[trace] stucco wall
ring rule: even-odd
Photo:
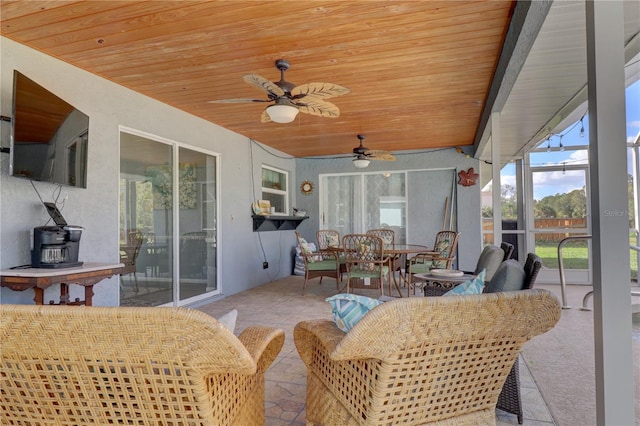
[[[443,171],[451,169],[451,173],[456,173],[462,170],[467,170],[471,167],[478,171],[478,161],[461,154],[454,149],[440,149],[415,153],[397,155],[397,161],[372,161],[366,169],[356,169],[349,158],[327,160],[309,159],[300,159],[296,160],[297,188],[305,180],[309,180],[319,187],[319,174],[344,173],[366,173],[392,171]],[[464,187],[456,184],[457,229],[460,233],[458,252],[458,267],[465,270],[474,270],[481,248],[480,183],[473,186]],[[408,243],[433,245],[435,234],[442,226],[442,212],[444,208],[444,197],[431,195],[438,193],[435,183],[427,179],[418,186],[414,185],[407,187],[408,195],[419,196],[437,203],[438,215],[424,215],[424,226],[432,231],[412,238],[411,231],[408,237]],[[320,226],[320,191],[315,191],[310,196],[301,195],[297,197],[298,207],[306,209],[310,216],[298,229],[306,237],[315,240],[315,232]],[[427,177],[430,173],[424,173]]]
[[[251,158],[249,139],[149,98],[4,38],[0,38],[0,113],[4,116],[12,116],[13,70],[17,70],[67,101],[90,117],[87,189],[63,187],[61,196],[66,198],[63,214],[69,223],[84,226],[79,259],[88,262],[118,262],[119,138],[121,126],[220,154],[221,182],[220,247],[221,290],[226,296],[290,274],[292,267],[290,252],[295,240],[293,232],[253,233],[250,215],[250,203],[260,197],[260,168],[263,163],[291,171],[294,179],[295,161],[279,158],[255,147]],[[0,154],[0,268],[4,269],[30,263],[30,230],[48,221],[48,216],[29,181],[8,176],[9,154]],[[118,277],[95,285],[94,304],[106,306],[119,305]],[[0,303],[32,303],[33,291],[16,292],[3,287],[0,291]],[[56,186],[40,182],[34,182],[44,200],[51,201]],[[1,147],[9,147],[10,124],[2,122]],[[56,298],[59,290],[56,285],[45,292],[45,301]],[[270,269],[262,270],[263,250],[270,265]],[[71,297],[84,297],[73,285]]]
[[[307,159],[286,159],[286,155],[270,148],[263,149],[245,137],[141,95],[7,39],[0,37],[0,114],[11,117],[13,74],[15,68],[90,116],[87,189],[63,187],[61,196],[66,198],[63,214],[69,223],[84,227],[80,251],[80,260],[91,262],[118,262],[119,138],[121,126],[190,146],[220,154],[221,185],[220,202],[220,248],[221,290],[225,296],[292,274],[291,252],[295,242],[293,231],[253,233],[250,212],[250,202],[260,198],[261,168],[263,164],[290,171],[291,200],[289,205],[306,209],[312,218],[303,222],[299,229],[306,235],[313,236],[318,228],[318,190],[311,197],[299,194],[299,185],[304,180],[310,180],[317,185],[319,173],[342,173],[355,171],[350,159],[313,160]],[[30,230],[43,224],[49,219],[29,181],[8,176],[9,154],[0,154],[0,269],[30,263]],[[480,186],[464,187],[457,185],[458,230],[462,233],[459,249],[459,267],[472,270],[481,248]],[[372,162],[366,171],[452,169],[457,171],[479,166],[476,161],[448,149],[434,152],[399,156],[396,162]],[[114,277],[95,286],[94,304],[106,306],[119,305],[118,277]],[[29,290],[20,293],[2,287],[0,291],[0,303],[32,303],[33,292]],[[56,186],[36,181],[36,186],[46,201],[51,201]],[[2,122],[0,144],[9,147],[10,124]],[[59,290],[56,285],[45,292],[45,301],[56,298]],[[80,290],[73,287],[71,297],[82,297]],[[269,262],[269,269],[262,270],[263,259]],[[424,190],[429,191],[427,181]]]

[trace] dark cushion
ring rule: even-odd
[[[483,250],[480,256],[479,256],[474,274],[478,275],[483,269],[486,270],[485,280],[488,281],[492,278],[502,262],[504,257],[504,253],[502,249],[496,246],[492,245],[487,245]]]
[[[525,280],[525,273],[523,268],[517,260],[511,259],[502,262],[502,263],[487,286],[487,292],[491,293],[507,291],[517,291],[523,289]]]

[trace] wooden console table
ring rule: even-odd
[[[56,284],[60,284],[60,305],[81,305],[92,306],[93,286],[102,280],[121,273],[124,265],[120,263],[114,264],[88,262],[79,267],[56,269],[33,268],[0,270],[0,287],[6,287],[16,291],[22,291],[33,288],[35,293],[34,300],[35,304],[44,305],[44,289]],[[69,284],[83,285],[85,289],[85,301],[77,299],[71,303],[69,299]],[[49,304],[55,304],[52,300]]]

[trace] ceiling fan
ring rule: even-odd
[[[359,140],[359,146],[353,149],[353,153],[356,155],[353,161],[354,166],[358,168],[366,168],[369,164],[371,160],[394,161],[397,159],[391,152],[380,150],[371,150],[368,148],[363,146],[363,142],[365,139],[365,135],[361,134],[358,134],[357,137]]]
[[[288,123],[294,120],[299,111],[317,116],[335,118],[339,117],[340,111],[338,107],[325,99],[349,93],[350,89],[336,84],[320,82],[315,82],[304,84],[298,86],[285,80],[284,73],[289,69],[290,65],[286,59],[279,59],[275,61],[276,68],[281,72],[280,81],[272,82],[256,74],[247,74],[243,76],[243,80],[250,85],[267,93],[267,99],[232,99],[208,101],[212,103],[236,103],[259,102],[273,102],[263,112],[261,116],[261,122],[265,123],[271,121],[281,123]]]

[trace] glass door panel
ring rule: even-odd
[[[541,257],[543,264],[541,277],[544,281],[559,282],[558,267],[558,245],[565,238],[570,236],[577,237],[589,234],[590,229],[587,196],[588,192],[586,167],[580,166],[570,168],[563,166],[561,167],[546,167],[542,169],[533,169],[532,174],[532,192],[534,200],[532,206],[532,213],[533,223],[531,229],[535,253]],[[566,243],[563,248],[563,261],[567,282],[580,283],[590,283],[590,240],[575,239]]]
[[[156,306],[174,302],[173,259],[172,241],[173,229],[173,213],[172,147],[167,144],[123,132],[121,136],[120,157],[120,225],[121,263],[134,262],[135,268],[120,279],[120,306]],[[135,251],[129,250],[132,232],[141,233],[141,246]]]
[[[405,186],[405,173],[378,173],[365,175],[364,176],[365,206],[366,214],[364,218],[365,230],[380,228],[386,228],[393,229],[395,234],[395,242],[399,244],[406,244],[406,209]]]
[[[362,202],[361,179],[361,175],[341,175],[339,176],[321,176],[322,196],[323,203],[322,207],[322,219],[321,228],[337,230],[341,236],[351,233],[359,233],[363,232],[361,219],[362,211]]]
[[[217,269],[217,163],[216,157],[181,147],[178,152],[179,158],[178,176],[179,198],[179,303],[188,299],[191,301],[218,290]]]

